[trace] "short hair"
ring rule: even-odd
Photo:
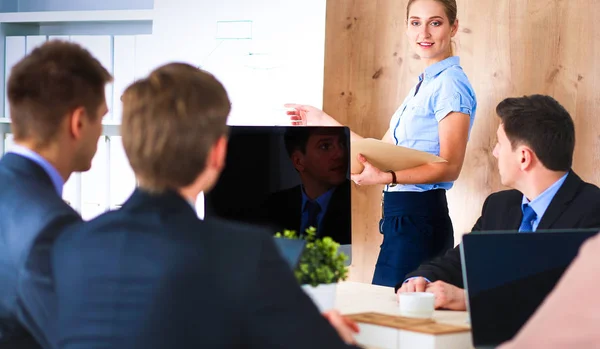
[[[339,135],[344,137],[346,136],[344,128],[331,127],[323,126],[324,127],[306,126],[298,126],[296,127],[289,127],[284,134],[284,142],[287,153],[290,158],[295,151],[299,150],[302,154],[306,154],[306,146],[311,135],[316,134],[330,134],[339,133]]]
[[[531,95],[518,98],[507,98],[498,104],[496,111],[501,120],[505,132],[513,149],[517,146],[523,144],[529,146],[547,169],[555,171],[567,171],[571,169],[575,142],[575,133],[573,120],[565,108],[552,97],[544,95]]]
[[[302,151],[303,155],[306,151],[306,145],[311,132],[315,128],[311,127],[291,127],[287,129],[284,134],[284,142],[287,153],[290,158],[296,150]]]
[[[43,147],[53,140],[58,132],[61,123],[68,114],[78,108],[84,107],[88,116],[92,119],[96,117],[97,110],[105,100],[105,85],[112,81],[112,76],[89,51],[74,43],[57,40],[51,40],[36,48],[13,67],[7,85],[7,92],[12,128],[15,140],[30,140],[38,146]]]
[[[153,70],[149,76],[134,83],[127,88],[123,95],[122,139],[125,152],[141,186],[150,191],[157,192],[184,187],[193,183],[205,169],[209,152],[220,137],[226,136],[228,131],[227,120],[231,107],[230,101],[223,85],[211,74],[185,63],[170,63]]]

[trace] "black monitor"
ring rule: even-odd
[[[462,268],[467,298],[467,306],[470,316],[473,343],[476,348],[493,347],[513,338],[555,286],[559,279],[575,257],[584,241],[598,233],[598,229],[553,230],[530,232],[474,232],[464,235],[461,247]]]
[[[300,232],[302,224],[306,225],[311,218],[309,212],[303,210],[306,201],[315,201],[325,206],[316,215],[317,236],[329,236],[342,245],[349,245],[351,241],[351,209],[349,172],[350,136],[348,127],[246,126],[231,126],[225,167],[215,187],[205,195],[205,219],[216,217],[263,226],[274,234],[285,229]]]

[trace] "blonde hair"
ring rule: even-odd
[[[123,95],[123,117],[121,129],[124,149],[141,187],[152,192],[160,192],[170,189],[176,189],[190,185],[205,169],[209,152],[218,139],[227,134],[227,119],[231,106],[226,90],[220,82],[210,74],[190,65],[182,63],[171,63],[155,69],[146,79],[139,80],[127,88]]]
[[[457,5],[455,0],[434,0],[443,5],[446,14],[450,22],[450,25],[453,25],[455,23],[457,16]],[[417,0],[409,0],[407,6],[406,14],[406,18],[408,21],[408,17],[410,9],[410,8],[414,2],[419,1]]]

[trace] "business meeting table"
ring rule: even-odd
[[[360,345],[370,349],[397,349],[401,348],[438,349],[473,349],[467,311],[435,311],[432,319],[438,327],[446,327],[445,331],[421,332],[359,322],[360,332],[356,338]],[[399,316],[399,307],[393,288],[354,282],[342,282],[338,284],[335,304],[335,308],[345,315],[368,313],[378,313]],[[455,330],[448,331],[448,327]]]

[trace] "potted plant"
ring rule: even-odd
[[[317,238],[315,227],[307,228],[305,237],[299,237],[295,231],[288,230],[284,230],[283,234],[278,232],[275,236],[279,238],[296,239],[300,239],[304,238],[307,241],[305,249],[294,272],[296,278],[304,290],[311,298],[321,312],[334,308],[337,282],[346,280],[348,272],[347,268],[344,263],[348,258],[348,256],[338,251],[339,244],[330,237]]]

